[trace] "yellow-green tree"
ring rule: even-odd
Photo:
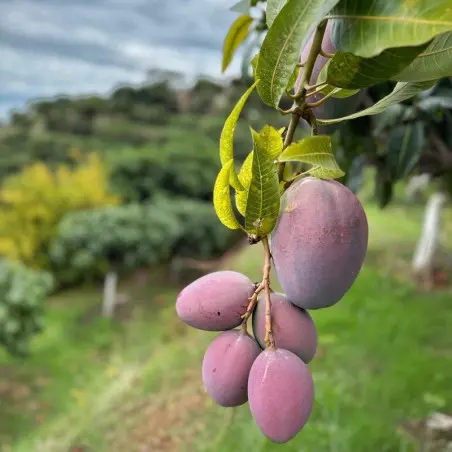
[[[76,156],[78,163],[73,169],[63,164],[54,171],[41,162],[36,163],[26,168],[20,173],[7,179],[0,191],[0,255],[16,260],[20,260],[29,266],[37,268],[46,268],[50,265],[47,252],[48,245],[55,233],[56,227],[63,216],[69,212],[107,205],[115,205],[119,203],[120,198],[109,193],[107,172],[98,154],[92,153],[82,159]]]

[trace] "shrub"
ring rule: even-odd
[[[42,329],[43,324],[42,313],[42,306],[45,299],[53,288],[53,280],[51,275],[47,273],[34,271],[17,262],[11,262],[2,258],[0,262],[0,342],[11,354],[26,355],[30,338]]]
[[[110,204],[118,204],[119,198],[108,193],[107,175],[102,163],[97,154],[90,154],[87,159],[71,170],[65,165],[60,165],[54,172],[48,167],[42,163],[37,163],[24,169],[21,173],[8,179],[0,191],[0,255],[16,260],[20,260],[31,267],[44,268],[49,268],[48,246],[54,235],[58,224],[61,219],[67,212]]]

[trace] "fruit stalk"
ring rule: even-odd
[[[246,332],[247,330],[247,322],[252,313],[253,313],[255,305],[256,305],[259,293],[263,290],[264,290],[264,283],[262,282],[257,285],[257,286],[254,292],[250,298],[249,297],[249,301],[246,312],[242,315],[243,320],[242,323],[242,330]]]
[[[267,236],[262,241],[264,248],[265,254],[263,272],[263,280],[265,296],[266,306],[265,314],[266,320],[266,329],[265,340],[264,340],[266,348],[275,348],[275,345],[272,330],[271,309],[270,286],[271,255]]]

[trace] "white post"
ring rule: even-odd
[[[412,262],[412,269],[414,274],[424,278],[430,278],[432,267],[434,257],[438,247],[440,232],[440,225],[441,213],[447,199],[444,193],[437,192],[431,195],[426,205],[422,230],[421,235],[418,241]]]
[[[427,173],[423,173],[423,174],[412,176],[408,182],[406,186],[405,193],[406,200],[409,202],[415,202],[418,196],[427,189],[429,184],[431,180],[431,176]]]
[[[109,318],[113,316],[116,299],[117,276],[117,272],[108,272],[105,278],[104,287],[103,314],[103,316]]]

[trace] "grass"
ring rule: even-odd
[[[403,420],[429,415],[434,410],[452,411],[452,349],[450,292],[446,290],[429,293],[416,293],[408,277],[409,256],[419,233],[421,210],[395,204],[385,211],[366,203],[370,227],[370,245],[366,265],[353,287],[339,305],[312,313],[320,335],[318,355],[310,365],[315,380],[316,402],[311,421],[296,438],[285,445],[275,445],[265,439],[252,421],[247,405],[233,410],[216,407],[202,389],[200,366],[205,348],[215,334],[185,328],[174,316],[174,303],[178,288],[165,286],[158,275],[145,288],[128,283],[121,288],[132,300],[120,309],[119,320],[111,323],[98,317],[96,309],[100,302],[100,291],[88,288],[59,295],[49,302],[47,330],[34,342],[32,358],[24,362],[16,362],[0,354],[0,451],[5,452],[65,452],[76,446],[88,447],[87,451],[106,452],[177,452],[182,451],[265,452],[278,450],[304,452],[405,452],[416,450],[397,430]],[[227,266],[245,272],[253,279],[259,279],[262,254],[260,247],[252,247],[241,254]]]

